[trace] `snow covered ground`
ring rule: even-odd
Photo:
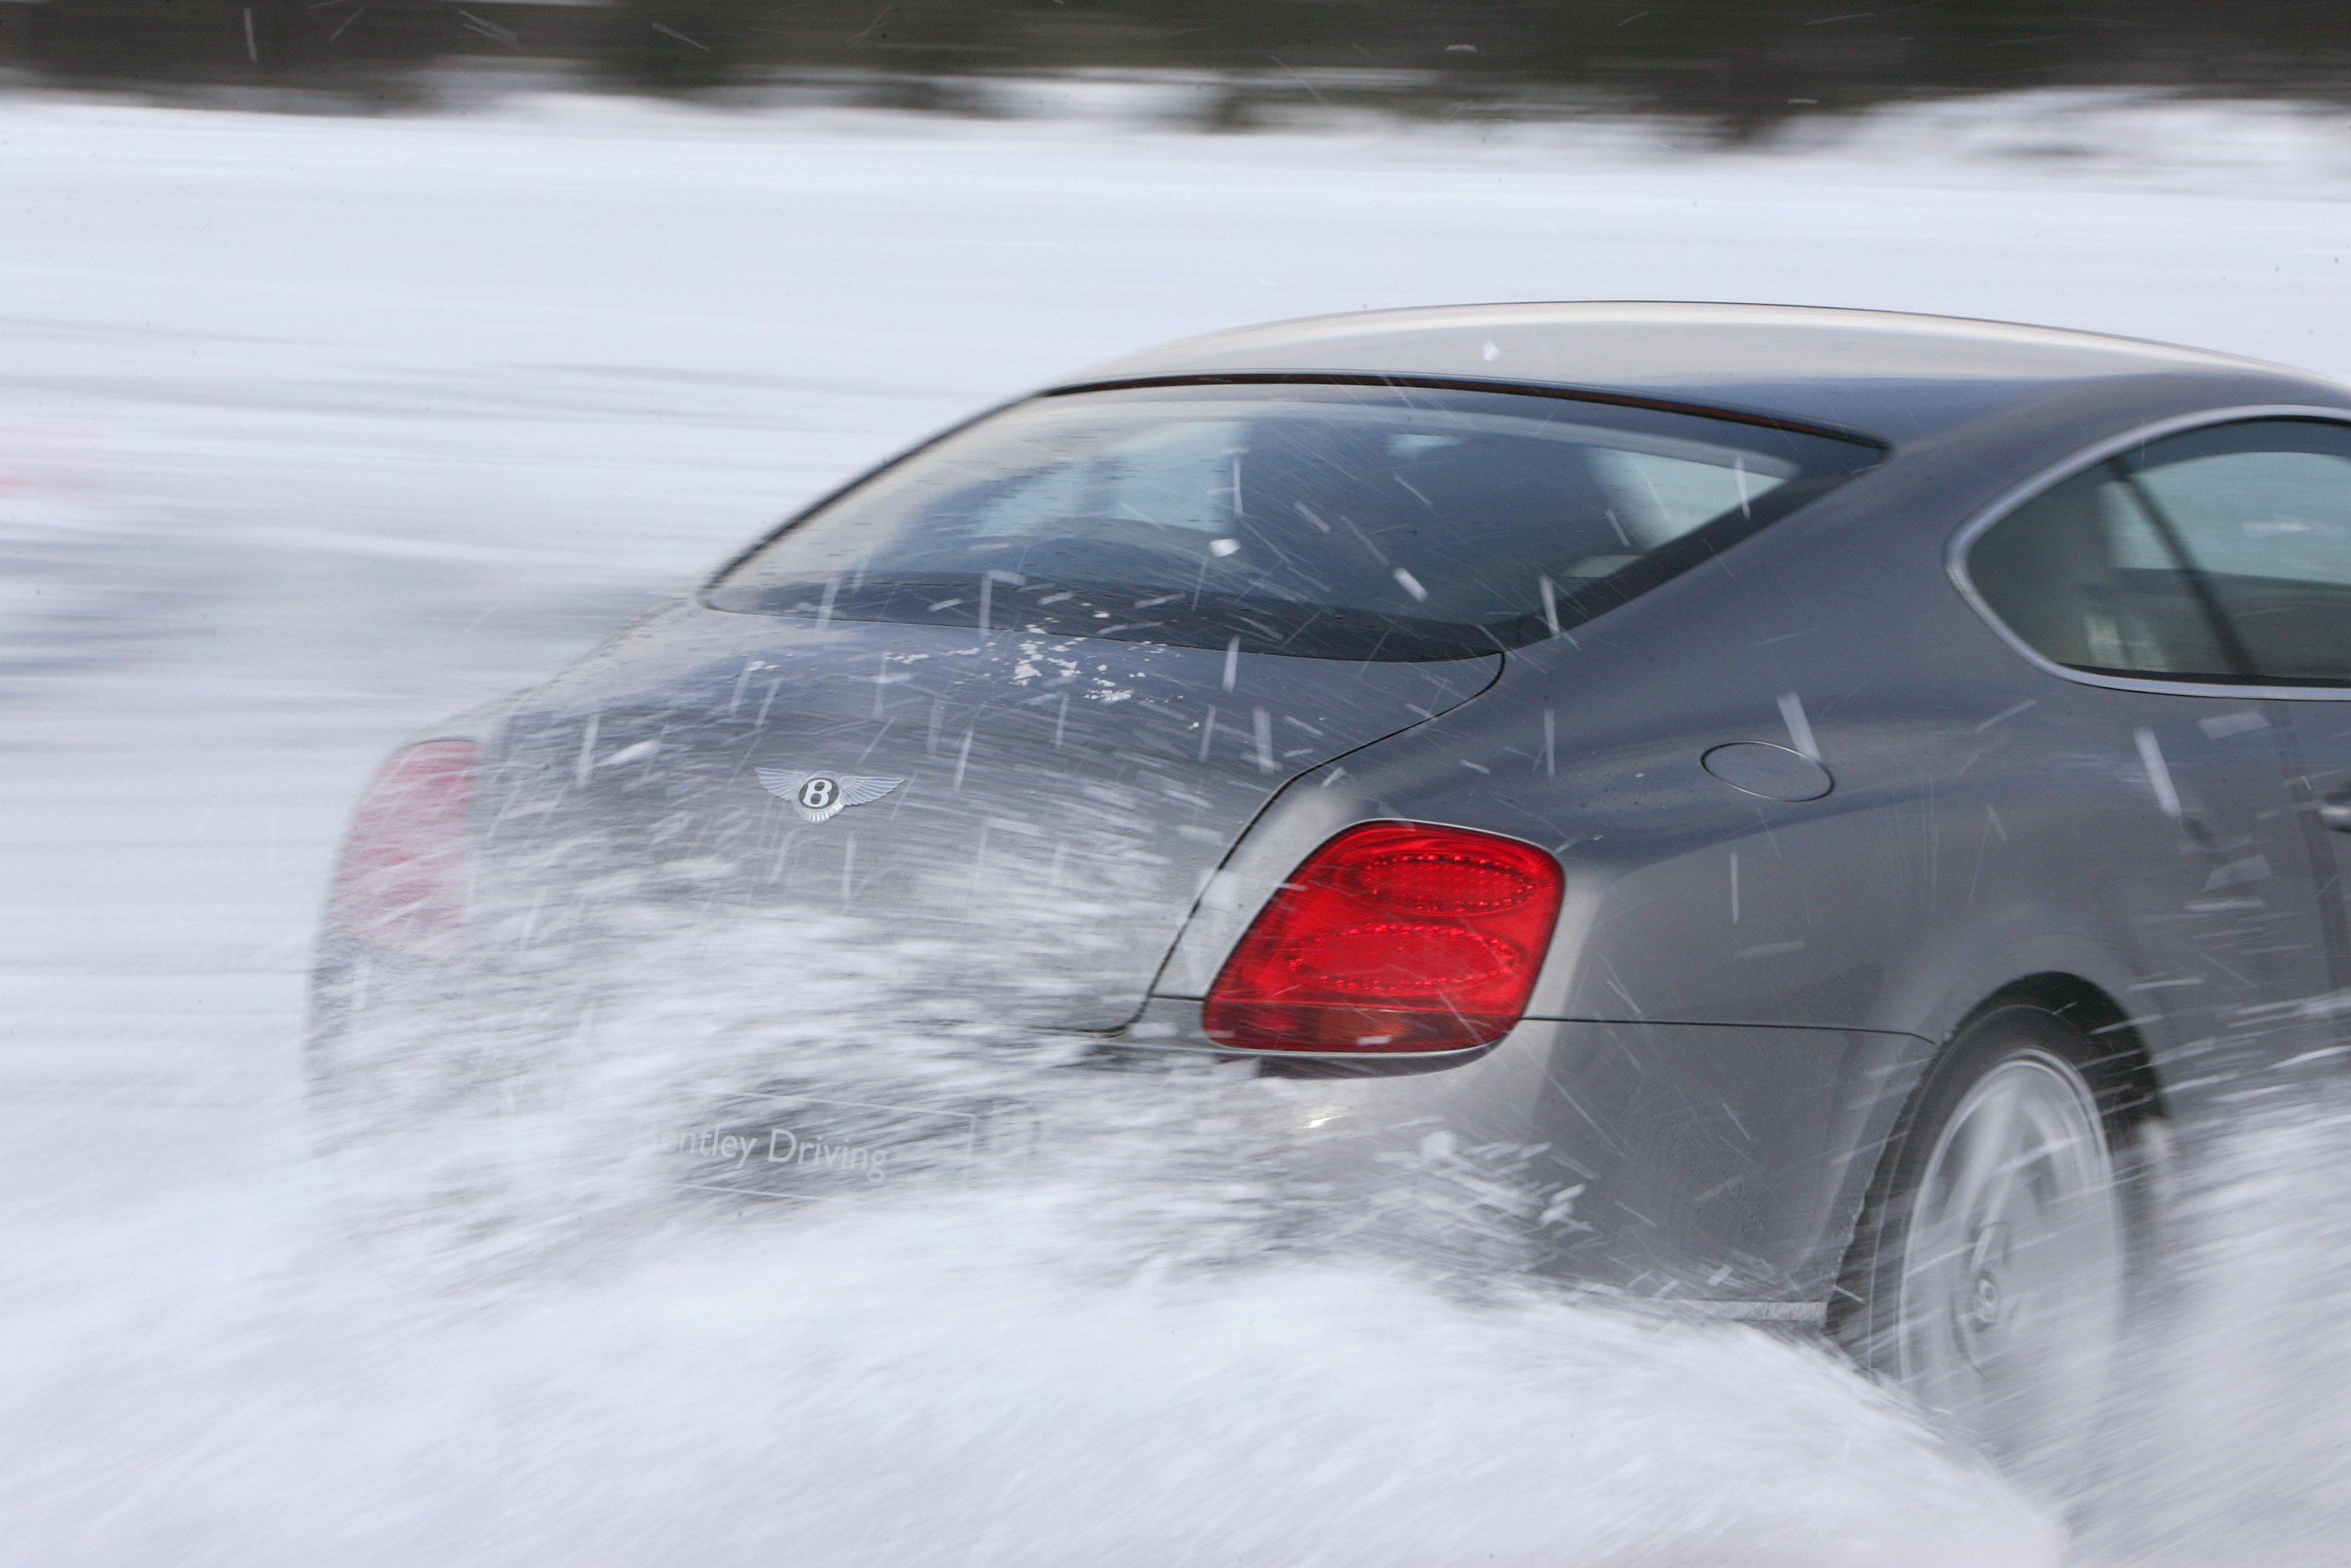
[[[335,1250],[308,1209],[292,1073],[308,932],[340,814],[375,758],[407,728],[533,679],[825,485],[961,413],[1129,347],[1223,325],[1322,311],[1455,300],[1620,298],[1771,300],[2009,318],[2190,342],[2351,377],[2351,165],[2338,116],[2056,103],[1892,115],[1857,139],[1801,131],[1772,149],[1704,156],[1667,127],[1190,137],[1092,117],[991,123],[835,113],[741,117],[552,98],[430,120],[304,119],[31,99],[0,104],[0,1252],[18,1277],[0,1301],[0,1537],[25,1563],[2029,1563],[2053,1560],[2044,1520],[1917,1438],[1823,1360],[1746,1334],[1637,1328],[1544,1304],[1473,1310],[1371,1271],[1312,1272],[1192,1293],[1078,1279],[1091,1232],[1008,1215],[987,1240],[916,1218],[668,1254],[661,1263],[458,1301]]]

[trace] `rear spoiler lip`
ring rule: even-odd
[[[1196,371],[1055,384],[1032,395],[1045,397],[1157,387],[1236,385],[1340,385],[1499,392],[1653,410],[1780,430],[1845,442],[1891,454],[1893,444],[1879,435],[1740,405],[1715,404],[1571,383],[1453,375],[1301,370],[1239,370],[1229,371]]]

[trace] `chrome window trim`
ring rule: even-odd
[[[1946,551],[1946,571],[1962,598],[2002,642],[2043,672],[2076,684],[2105,688],[2178,695],[2277,700],[2351,700],[2351,685],[2330,686],[2232,684],[2105,675],[2061,665],[2034,650],[2007,627],[1976,589],[1966,571],[1966,553],[1978,538],[2019,507],[2052,487],[2135,446],[2196,429],[2266,419],[2313,419],[2351,427],[2351,408],[2292,404],[2260,404],[2199,411],[2143,424],[2081,449],[2008,489],[1962,524],[1952,536]]]

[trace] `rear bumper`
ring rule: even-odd
[[[1688,1315],[1798,1323],[1819,1322],[1884,1139],[1928,1048],[1907,1034],[1798,1028],[1529,1019],[1491,1047],[1426,1057],[1313,1059],[1237,1055],[1199,1034],[1198,1002],[1156,998],[1129,1029],[1100,1035],[1082,1065],[1113,1071],[1149,1094],[1212,1098],[1293,1196],[1323,1211],[1334,1231],[1476,1255],[1499,1271],[1523,1271]],[[310,1059],[318,1097],[373,1115],[425,1113],[528,1080],[590,1024],[575,997],[501,977],[376,964],[330,946],[318,967]],[[714,1149],[737,1139],[737,1171],[720,1185],[747,1197],[794,1196],[810,1162],[837,1162],[850,1191],[885,1185],[861,1148],[883,1144],[839,1131],[843,1112],[806,1106],[747,1103],[812,1096],[911,1111],[973,1145],[972,1171],[1010,1170],[1006,1130],[1069,1124],[1044,1091],[1033,1119],[1000,1094],[983,1107],[903,1094],[885,1050],[871,1057],[867,1090],[834,1052],[806,1078],[788,1053],[738,1083],[744,1103],[706,1120]],[[769,1194],[750,1175],[772,1176],[789,1153],[795,1180]]]
[[[1270,1108],[1265,1127],[1291,1148],[1293,1168],[1340,1194],[1392,1204],[1399,1183],[1455,1194],[1467,1215],[1515,1226],[1534,1271],[1713,1316],[1818,1322],[1892,1118],[1928,1053],[1927,1042],[1895,1033],[1782,1027],[1529,1019],[1499,1042],[1476,1051],[1420,1057],[1289,1058],[1268,1053],[1254,1059]],[[1115,1044],[1122,1055],[1250,1061],[1217,1049],[1197,1031],[1198,1003],[1158,999]]]

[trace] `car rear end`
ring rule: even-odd
[[[1553,813],[1496,810],[1484,763],[1429,771],[1426,737],[1491,686],[1511,651],[1566,637],[1875,464],[1876,448],[1786,423],[1533,387],[1357,376],[1247,375],[1073,389],[1032,400],[944,437],[829,500],[543,688],[397,753],[360,810],[330,904],[316,1059],[330,1082],[384,1055],[431,1061],[422,1096],[510,1095],[582,1059],[660,1055],[695,1036],[662,1145],[699,1186],[785,1196],[884,1186],[925,1164],[892,1152],[953,1145],[964,1170],[1019,1142],[1017,1081],[965,1071],[972,1059],[1090,1063],[1267,1082],[1376,1077],[1388,1086],[1384,1125],[1459,1093],[1520,1094],[1530,1057],[1497,1050],[1531,1026],[1566,895]],[[1531,779],[1556,779],[1548,713],[1511,714]],[[1313,1123],[1289,1089],[1258,1093],[1258,1112],[1293,1132]]]

